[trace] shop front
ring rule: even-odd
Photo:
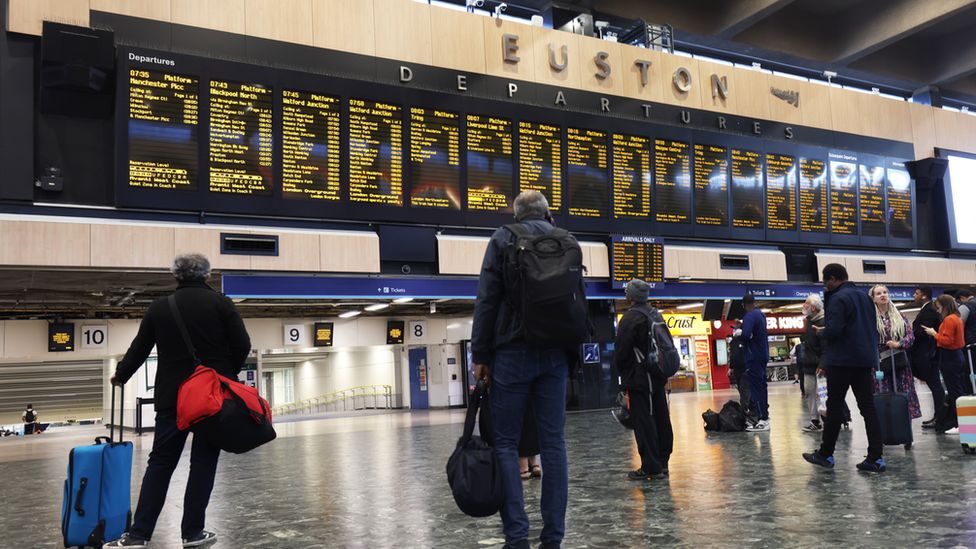
[[[700,314],[663,314],[664,319],[670,331],[681,359],[680,371],[670,379],[670,388],[672,392],[687,392],[712,390],[712,348],[710,340],[711,328],[710,323],[703,320]]]
[[[806,318],[802,315],[778,314],[769,314],[767,318],[767,333],[768,331],[770,361],[767,367],[767,378],[771,381],[785,381],[794,379],[797,373],[797,358],[792,351],[802,340],[806,327]]]

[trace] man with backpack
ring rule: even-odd
[[[971,346],[976,344],[976,300],[973,299],[973,293],[967,289],[957,291],[956,296],[959,302],[959,311],[964,327],[964,338],[969,359],[976,365],[976,354]],[[963,383],[963,395],[972,395],[972,383]],[[970,374],[967,363],[964,367],[966,378]]]
[[[32,404],[28,404],[25,410],[22,414],[22,420],[24,424],[24,434],[27,435],[34,434],[38,421],[38,416],[35,410],[33,409]]]
[[[622,384],[628,391],[630,405],[629,410],[634,423],[634,433],[641,459],[641,467],[627,474],[630,480],[659,479],[668,474],[668,464],[673,446],[673,435],[665,389],[667,378],[656,374],[657,370],[649,367],[652,354],[661,354],[651,347],[658,345],[657,338],[652,337],[654,329],[668,331],[659,310],[647,304],[649,285],[641,279],[633,279],[626,285],[625,294],[630,307],[620,320],[614,344],[614,362],[621,377]]]
[[[489,242],[482,265],[472,330],[472,356],[476,378],[488,378],[495,446],[506,494],[501,513],[507,548],[529,548],[529,521],[525,512],[518,458],[518,448],[526,405],[531,400],[536,415],[543,468],[541,510],[544,525],[540,538],[543,549],[559,548],[564,535],[568,492],[568,468],[564,435],[566,391],[570,360],[578,360],[580,346],[587,336],[588,326],[581,249],[572,234],[553,226],[546,198],[538,191],[525,191],[517,196],[513,204],[516,223],[496,230]]]

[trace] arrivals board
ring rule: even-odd
[[[508,210],[514,197],[513,172],[513,140],[511,120],[495,117],[479,115],[467,115],[467,161],[468,169],[467,178],[468,186],[467,205],[470,210],[499,212]]]
[[[282,90],[282,193],[287,198],[308,198],[318,200],[339,201],[341,185],[340,161],[341,157],[341,104],[338,96],[291,90]]]
[[[750,150],[733,148],[731,153],[732,175],[732,226],[736,228],[763,228],[764,173],[763,166],[763,155],[759,152]]]
[[[129,73],[128,122],[129,139],[127,148],[128,184],[133,187],[174,190],[197,190],[198,184],[199,80],[194,77],[153,70],[131,69]]]
[[[858,165],[859,181],[860,232],[862,236],[884,238],[886,234],[885,209],[885,168],[880,162],[869,164],[863,161]]]
[[[623,289],[631,279],[641,279],[653,286],[664,282],[664,247],[663,242],[660,238],[640,235],[612,235],[611,242],[611,283],[614,288]]]
[[[767,216],[768,229],[785,231],[796,230],[796,194],[797,184],[795,158],[788,154],[766,154]]]
[[[562,151],[561,126],[523,121],[519,125],[519,180],[520,191],[533,190],[541,192],[547,199],[551,210],[555,212],[561,211],[563,194],[562,163]]]
[[[655,139],[655,151],[654,184],[657,208],[656,213],[656,220],[660,223],[689,223],[691,218],[690,206],[691,196],[690,150],[689,143],[665,139]]]
[[[903,239],[913,239],[913,205],[911,178],[902,160],[888,159],[886,174],[887,204],[887,219],[889,230],[889,235],[894,238]]]
[[[458,113],[436,109],[412,107],[410,111],[410,162],[409,166],[410,194],[410,206],[460,210],[462,205],[460,174],[460,118]]]
[[[396,104],[358,99],[349,99],[349,200],[354,203],[397,206],[403,206],[403,170],[402,163],[403,147],[402,108]]]
[[[698,225],[719,226],[726,226],[728,222],[728,163],[727,152],[724,147],[695,143],[694,148],[694,186],[695,220]]]
[[[252,195],[271,196],[274,187],[273,166],[273,97],[271,88],[259,83],[245,83],[220,80],[210,80],[209,100],[209,190],[213,192],[248,196]]]
[[[821,159],[800,157],[799,162],[799,193],[800,231],[808,233],[827,233],[828,227],[828,202],[827,165],[825,161]]]
[[[840,152],[829,152],[829,160],[831,232],[838,235],[857,235],[857,202],[858,198],[857,187],[857,157],[852,154]]]
[[[606,217],[608,212],[608,157],[607,134],[596,130],[571,128],[567,128],[567,167],[568,213],[574,216],[592,218]]]
[[[616,134],[612,136],[613,166],[612,174],[613,188],[613,204],[614,218],[627,218],[650,219],[651,199],[650,195],[651,179],[650,139],[643,136]]]

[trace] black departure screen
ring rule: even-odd
[[[701,144],[694,144],[695,155],[694,182],[695,220],[697,224],[713,226],[726,226],[728,222],[728,161],[726,148],[718,146]]]
[[[210,80],[209,189],[213,192],[240,195],[254,195],[271,196],[273,188],[273,98],[271,88],[260,84]]]
[[[506,119],[477,115],[467,115],[467,199],[468,209],[478,211],[501,212],[509,209],[513,196],[513,149],[512,122]]]
[[[660,222],[673,223],[689,223],[690,217],[691,182],[689,144],[682,142],[663,139],[655,139],[655,189],[657,205],[656,220]]]
[[[790,155],[766,153],[767,215],[767,225],[770,230],[796,230],[796,204],[797,178],[795,158]]]
[[[611,264],[612,277],[611,282],[613,287],[619,289],[624,287],[631,280],[637,278],[649,283],[652,287],[664,282],[664,258],[663,243],[660,238],[655,237],[632,235],[612,235]]]
[[[827,233],[827,218],[828,188],[826,181],[826,164],[823,160],[810,158],[799,158],[799,176],[800,226],[801,232],[816,233]]]
[[[129,72],[128,165],[128,185],[141,188],[162,189],[197,190],[199,155],[198,149],[199,85],[197,78],[158,71],[132,68]]]
[[[569,214],[581,217],[606,217],[608,210],[608,198],[607,194],[608,180],[607,170],[608,166],[607,133],[599,131],[567,128],[567,181]]]
[[[731,153],[732,171],[732,226],[738,228],[763,228],[763,212],[764,182],[762,154],[755,151],[733,148]]]
[[[403,206],[403,174],[402,169],[403,141],[401,106],[383,102],[349,99],[349,198],[350,202],[398,206]]]
[[[413,107],[410,112],[410,205],[416,207],[428,207],[460,210],[462,198],[460,188],[460,119],[458,113],[432,109]]]
[[[887,233],[885,221],[885,171],[884,166],[879,165],[859,164],[859,193],[861,236],[885,237]]]
[[[335,96],[290,90],[282,90],[282,184],[283,196],[287,198],[306,198],[333,201],[340,200],[341,173],[340,169],[341,125],[340,99]]]
[[[613,145],[613,209],[615,218],[630,218],[649,219],[651,208],[650,186],[651,180],[650,138],[641,136],[617,134],[612,135]]]
[[[562,207],[563,184],[562,171],[561,128],[557,126],[523,121],[519,123],[519,177],[520,191],[533,190],[540,192],[547,198],[551,211],[560,211]]]
[[[904,162],[899,160],[889,160],[886,172],[887,178],[887,217],[890,236],[896,238],[912,239],[913,235],[913,223],[911,177],[904,166]]]
[[[857,235],[857,201],[858,197],[857,184],[857,165],[855,156],[843,153],[834,153],[829,153],[830,161],[829,171],[830,177],[831,219],[831,232],[840,235]]]

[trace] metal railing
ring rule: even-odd
[[[274,415],[288,415],[309,414],[332,411],[344,411],[374,409],[393,409],[393,400],[392,385],[368,385],[350,388],[275,407],[272,411]]]

